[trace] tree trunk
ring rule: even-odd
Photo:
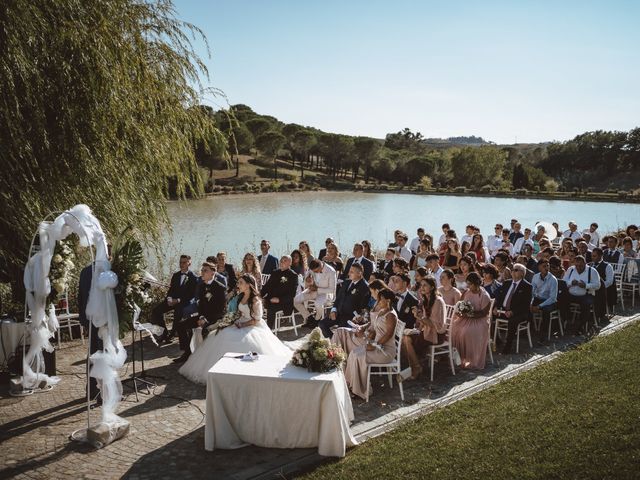
[[[239,156],[236,152],[236,172],[235,176],[238,177],[239,177]]]
[[[302,182],[304,179],[304,158],[307,156],[305,152],[301,157],[300,160],[300,167],[301,176],[300,178]]]
[[[277,157],[274,157],[274,179],[276,182],[278,177],[277,172]]]

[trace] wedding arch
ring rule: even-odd
[[[31,245],[30,256],[25,267],[24,282],[26,291],[25,306],[25,319],[31,344],[27,353],[23,347],[23,374],[20,381],[23,391],[43,387],[50,388],[61,380],[57,377],[42,373],[44,363],[43,350],[53,351],[50,341],[58,328],[58,323],[53,305],[46,309],[46,303],[51,291],[49,275],[56,244],[74,233],[78,236],[81,247],[89,248],[92,261],[92,279],[86,311],[86,317],[96,328],[103,343],[103,349],[91,354],[91,327],[89,333],[87,364],[89,375],[96,378],[103,403],[100,423],[106,426],[108,442],[114,440],[116,433],[129,423],[115,414],[122,395],[122,387],[118,372],[126,360],[126,351],[119,339],[119,322],[114,290],[118,283],[118,277],[112,270],[108,255],[106,238],[100,223],[87,205],[81,204],[59,214],[53,221],[47,220],[53,213],[40,223]],[[89,384],[87,380],[87,428],[73,433],[72,438],[76,440],[86,440],[86,433],[91,430]],[[34,249],[35,236],[39,237],[39,249]]]

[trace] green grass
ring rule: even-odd
[[[343,478],[356,479],[419,478],[456,479],[598,479],[602,478],[621,479],[640,478],[640,370],[638,366],[640,339],[640,324],[635,324],[607,337],[598,338],[550,362],[509,381],[410,423],[351,450],[344,459],[323,465],[302,478],[309,479]]]

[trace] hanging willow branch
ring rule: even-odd
[[[97,0],[5,0],[0,7],[0,217],[0,281],[20,282],[23,266],[28,254],[29,238],[38,221],[51,211],[67,209],[78,203],[89,204],[108,232],[117,232],[132,223],[150,244],[157,245],[162,228],[168,225],[165,203],[170,188],[180,197],[201,194],[203,186],[194,157],[194,143],[204,141],[215,151],[226,141],[209,116],[198,107],[201,75],[207,78],[206,68],[194,52],[191,41],[197,35],[204,36],[198,28],[177,19],[171,1]]]

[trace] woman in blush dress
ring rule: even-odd
[[[383,288],[378,293],[378,301],[370,316],[371,321],[369,325],[361,327],[355,335],[364,337],[365,343],[352,350],[348,357],[345,372],[346,381],[353,394],[365,399],[367,398],[366,388],[367,384],[368,363],[389,363],[394,360],[396,353],[395,342],[394,338],[397,320],[397,316],[391,305],[396,296],[389,288]]]
[[[429,276],[421,281],[420,286],[421,305],[414,308],[413,312],[416,319],[416,326],[413,332],[404,330],[410,334],[405,334],[402,339],[403,344],[412,372],[409,380],[417,379],[422,371],[419,356],[431,345],[438,345],[444,341],[446,332],[445,315],[446,310],[444,300],[437,290],[434,276]]]
[[[463,294],[468,287],[466,281],[467,276],[474,271],[474,266],[471,260],[465,256],[460,259],[459,265],[460,273],[456,274],[455,276],[457,287]]]
[[[455,276],[452,270],[446,268],[442,273],[440,279],[441,283],[441,287],[437,288],[444,301],[446,305],[453,306],[459,301],[462,295],[456,284]]]
[[[488,293],[481,286],[482,281],[479,274],[471,271],[466,280],[469,287],[464,293],[461,300],[469,302],[475,308],[473,313],[463,316],[454,313],[450,334],[452,346],[458,350],[462,361],[461,368],[484,369],[489,335],[490,309],[491,300]]]
[[[426,259],[429,255],[433,253],[431,246],[430,240],[425,236],[419,243],[418,250],[417,254],[413,257],[411,266],[412,270],[416,270],[421,267],[426,267],[427,262]]]
[[[238,289],[240,293],[238,307],[241,317],[233,324],[216,333],[209,334],[204,343],[192,354],[184,365],[180,368],[179,373],[196,383],[206,384],[208,370],[228,352],[235,352],[240,353],[253,352],[290,357],[293,351],[283,344],[272,332],[262,318],[263,307],[260,295],[256,288],[256,280],[252,275],[244,274],[238,281]]]
[[[335,243],[332,243],[327,246],[327,255],[321,260],[333,267],[338,277],[342,274],[344,267],[344,263],[340,257],[339,248]]]

